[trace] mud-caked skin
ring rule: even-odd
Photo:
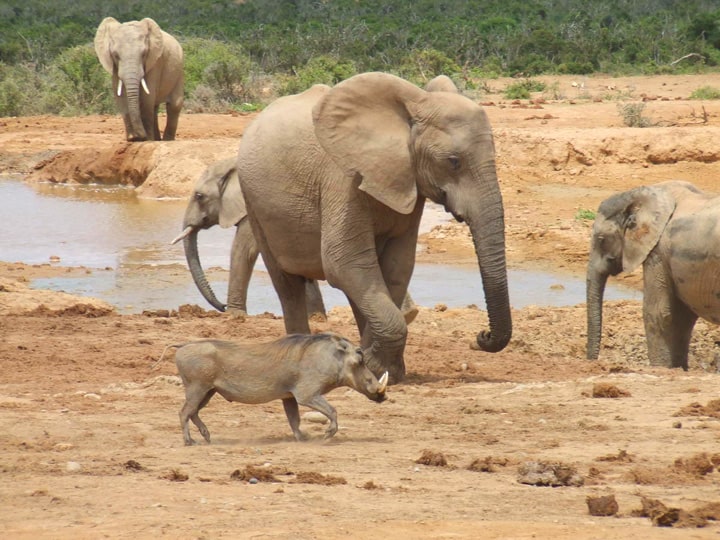
[[[300,430],[299,405],[306,406],[325,415],[331,421],[324,437],[331,438],[338,430],[336,411],[322,395],[338,387],[347,386],[378,402],[384,401],[387,382],[387,372],[378,380],[365,364],[362,350],[337,334],[324,333],[313,335],[292,334],[272,342],[259,344],[239,344],[231,341],[203,340],[179,346],[175,360],[178,371],[185,387],[186,400],[179,414],[185,445],[195,444],[189,433],[189,419],[195,424],[206,441],[210,442],[209,431],[197,414],[217,392],[227,400],[250,404],[265,403],[279,398],[282,402],[292,431],[297,441],[306,438]]]

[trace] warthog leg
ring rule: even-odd
[[[208,429],[200,419],[198,414],[201,409],[206,406],[217,390],[213,388],[208,389],[206,385],[192,384],[186,387],[186,400],[179,413],[181,426],[183,433],[185,445],[192,445],[196,443],[190,436],[188,420],[191,419],[198,428],[201,434],[208,443],[210,442],[210,435]]]
[[[322,395],[316,395],[308,400],[301,400],[296,398],[298,403],[313,409],[325,415],[330,421],[330,425],[325,433],[325,438],[328,439],[335,435],[338,429],[337,416],[336,410],[332,407]]]
[[[301,432],[299,428],[300,424],[300,419],[298,403],[294,397],[282,399],[284,409],[290,426],[297,442],[307,439],[306,435]]]

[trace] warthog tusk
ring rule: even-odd
[[[381,377],[379,381],[378,381],[380,386],[378,390],[378,393],[384,393],[387,385],[388,379],[389,376],[387,370]]]
[[[118,83],[117,91],[117,95],[119,98],[122,94],[122,87],[123,85],[122,80],[119,80]]]
[[[144,77],[141,80],[141,84],[144,91],[149,95],[150,93]]]
[[[182,232],[176,238],[172,240],[170,244],[173,245],[182,240],[186,237],[193,231],[193,227],[191,226],[187,226]]]

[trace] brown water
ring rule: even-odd
[[[59,266],[86,266],[92,271],[84,277],[40,279],[33,282],[32,286],[103,298],[112,303],[123,313],[133,313],[148,309],[172,309],[189,302],[209,308],[193,283],[186,266],[182,244],[168,244],[180,231],[186,202],[182,200],[154,200],[137,198],[132,189],[100,186],[72,186],[53,184],[26,184],[19,181],[0,178],[0,260],[33,264],[47,263],[54,257],[59,257]],[[477,269],[434,265],[417,265],[409,290],[418,305],[431,307],[441,302],[450,307],[460,307],[473,303],[484,308],[483,292]],[[555,274],[511,269],[509,273],[511,301],[515,309],[528,305],[573,305],[585,301],[585,281]],[[199,234],[199,247],[204,268],[228,269],[230,247],[234,230],[217,227]],[[251,283],[248,299],[249,313],[280,312],[280,305],[260,259]],[[430,230],[433,225],[447,221],[448,217],[438,205],[429,205],[423,218],[422,231]],[[228,272],[213,272],[210,281],[219,299],[226,298]],[[322,288],[327,308],[347,304],[343,294],[323,283]],[[606,299],[640,298],[636,291],[608,286]]]

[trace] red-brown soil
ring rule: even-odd
[[[184,396],[170,355],[152,369],[168,343],[206,337],[264,342],[284,333],[280,316],[265,315],[236,320],[198,308],[167,306],[170,316],[120,315],[100,301],[27,288],[33,277],[84,270],[0,261],[0,476],[0,527],[4,538],[379,538],[547,538],[580,540],[595,538],[716,538],[720,530],[715,521],[720,500],[720,421],[710,404],[718,398],[717,328],[700,321],[694,333],[689,372],[648,367],[640,301],[618,301],[607,305],[600,362],[584,360],[585,306],[513,309],[514,333],[509,347],[494,355],[469,349],[469,342],[486,324],[484,306],[455,309],[424,305],[410,329],[406,354],[408,380],[389,389],[389,400],[379,405],[348,389],[337,389],[327,396],[338,412],[340,432],[330,441],[323,441],[324,425],[302,421],[311,441],[295,443],[279,402],[252,406],[227,403],[217,396],[203,412],[214,443],[184,447],[177,414]],[[592,210],[612,192],[669,179],[684,179],[713,192],[720,177],[720,103],[687,100],[693,90],[706,85],[720,87],[720,73],[715,75],[576,79],[547,77],[551,89],[531,102],[504,101],[499,93],[509,81],[488,81],[492,94],[481,97],[495,129],[499,174],[506,210],[508,262],[513,268],[541,268],[580,277],[584,274],[591,222],[577,218],[579,210]],[[0,118],[0,173],[29,175],[29,181],[123,181],[137,185],[141,196],[186,196],[201,170],[212,160],[232,155],[251,116],[184,114],[174,143],[125,144],[119,116]],[[421,260],[449,264],[476,264],[466,228],[451,222],[422,237]],[[550,463],[583,479],[559,488],[519,483],[519,471],[533,463]],[[312,321],[313,331],[331,330],[358,339],[349,308],[336,308],[325,322]],[[625,128],[616,104],[644,100],[653,128]],[[607,517],[589,515],[588,500],[611,495],[617,504]],[[698,519],[666,520],[656,508],[687,512]],[[641,270],[619,280],[640,288]],[[608,390],[610,400],[593,396],[596,388]]]

